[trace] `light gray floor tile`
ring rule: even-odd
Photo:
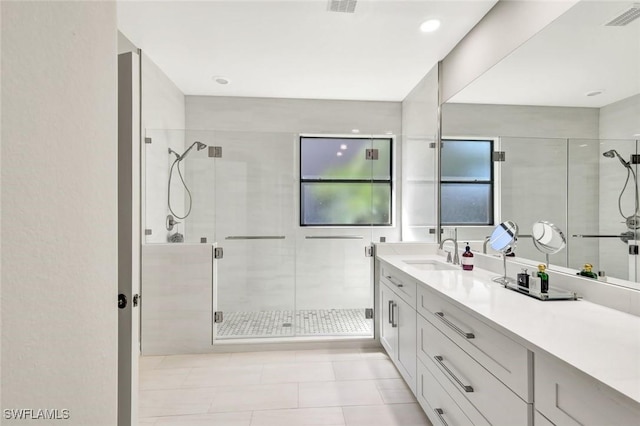
[[[327,408],[305,408],[281,410],[254,411],[251,426],[344,426],[344,416],[340,407],[329,407]]]
[[[288,384],[234,386],[220,388],[214,399],[209,409],[209,412],[226,412],[256,410],[262,410],[298,408],[298,384]]]
[[[164,360],[165,356],[140,356],[139,359],[139,370],[141,371],[154,369]]]
[[[162,361],[155,367],[159,369],[170,368],[203,368],[214,367],[228,364],[231,354],[227,353],[216,353],[213,354],[176,355],[164,356]]]
[[[155,426],[250,426],[251,424],[252,412],[249,411],[245,412],[219,413],[209,414],[191,415],[166,417],[158,419]]]
[[[299,400],[300,407],[320,407],[362,405],[371,405],[384,404],[381,396],[376,387],[375,381],[371,380],[364,381],[319,382],[305,383],[300,383]]]
[[[432,426],[432,425],[418,404],[392,404],[394,405],[344,407],[343,410],[347,426]]]
[[[259,365],[250,364],[248,365],[230,365],[213,368],[192,368],[181,385],[185,388],[198,387],[212,387],[246,385],[255,385],[259,384],[263,366]]]
[[[199,389],[180,389],[158,390],[143,390],[139,392],[139,418],[192,414],[197,414],[206,413],[213,401],[216,388],[203,388]]]
[[[190,368],[180,368],[176,369],[165,369],[145,370],[141,370],[139,374],[139,389],[142,390],[167,389],[173,389],[180,388],[191,370]]]
[[[380,359],[362,359],[357,361],[337,361],[333,363],[336,380],[355,380],[374,379],[399,378],[400,376],[394,365],[390,360]]]
[[[296,351],[265,351],[263,352],[247,352],[231,353],[230,364],[255,364],[260,365],[264,364],[279,363],[295,362],[296,358]]]
[[[387,404],[410,403],[415,403],[416,400],[412,392],[406,384],[403,379],[380,379],[376,381],[376,385],[386,405]]]
[[[332,363],[328,362],[313,362],[311,363],[294,363],[266,364],[262,370],[261,383],[264,384],[278,383],[331,381],[335,380]]]
[[[299,362],[322,362],[346,360],[356,360],[361,359],[360,349],[354,348],[352,349],[325,349],[303,350],[296,351],[296,360]]]
[[[360,350],[362,359],[363,358],[384,359],[389,359],[389,357],[385,350],[381,347],[376,347],[374,348],[363,348]]]

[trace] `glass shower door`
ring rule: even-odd
[[[293,194],[295,190],[293,172],[294,135],[280,133],[232,132],[214,131],[215,145],[222,148],[222,156],[216,159],[215,202],[215,234],[218,244],[223,250],[223,258],[217,261],[217,310],[218,314],[217,339],[269,337],[289,337],[295,334],[295,255]]]

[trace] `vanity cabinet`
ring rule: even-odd
[[[640,408],[637,404],[623,396],[616,393],[596,380],[577,370],[573,367],[543,353],[536,353],[535,360],[535,399],[536,409],[553,424],[557,426],[636,426],[640,424]]]
[[[381,343],[404,378],[416,395],[418,401],[434,425],[443,424],[488,426],[493,425],[533,426],[532,356],[528,350],[463,310],[454,306],[439,295],[408,275],[384,262],[380,262],[378,279],[381,318],[379,326]]]
[[[416,374],[416,318],[415,303],[416,299],[415,292],[417,284],[415,280],[411,280],[408,276],[395,269],[384,265],[381,269],[381,273],[379,282],[381,322],[380,327],[380,341],[410,388],[415,394]]]

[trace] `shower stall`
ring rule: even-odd
[[[155,295],[154,280],[142,278],[145,299],[166,300],[172,294],[168,309],[176,311],[176,322],[190,310],[182,305],[199,303],[207,297],[210,308],[211,343],[218,340],[274,337],[350,337],[373,338],[373,291],[371,245],[382,238],[399,241],[400,230],[391,224],[393,202],[388,205],[389,226],[376,226],[366,223],[356,226],[301,226],[301,197],[317,197],[316,203],[327,203],[317,193],[301,184],[300,167],[300,135],[289,133],[146,129],[144,162],[144,241],[150,258],[143,257],[143,265],[156,265],[147,273],[160,279],[173,277],[164,285],[182,289],[174,292],[168,288],[164,296]],[[357,197],[361,209],[378,210],[375,168],[365,157],[366,149],[376,149],[380,156],[392,157],[393,144],[380,138],[363,136],[343,142],[345,155],[354,150],[350,163],[364,170],[357,188],[349,197]],[[167,254],[201,249],[211,254],[211,290],[187,302],[178,301],[192,290],[179,286],[195,272],[184,269],[189,257]],[[157,322],[155,328],[167,327],[165,323]],[[148,314],[146,322],[153,321],[153,314]],[[389,186],[393,171],[388,169]],[[203,268],[203,281],[209,279]]]

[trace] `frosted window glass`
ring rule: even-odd
[[[307,225],[389,225],[391,216],[390,193],[391,189],[390,184],[348,183],[302,183],[301,189],[302,207],[302,224]]]
[[[334,180],[338,179],[353,180],[391,180],[391,139],[351,138],[317,138],[301,137],[301,179],[306,180]],[[366,160],[365,151],[372,148],[378,149],[378,160]]]
[[[442,208],[441,212],[443,225],[454,225],[458,224],[475,225],[488,225],[493,223],[492,192],[492,188],[491,184],[451,184],[441,183],[441,192]]]
[[[442,155],[442,180],[469,181],[487,181],[491,179],[491,141],[468,141],[448,140],[443,142]]]

